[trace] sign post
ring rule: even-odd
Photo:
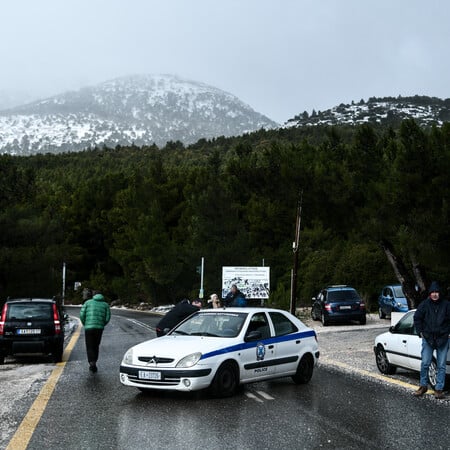
[[[204,290],[203,286],[204,274],[204,257],[202,257],[201,260],[201,280],[200,285],[199,298],[202,299],[204,298]]]
[[[65,292],[66,274],[66,264],[67,263],[63,262],[62,280],[62,306],[64,306],[65,298]]]

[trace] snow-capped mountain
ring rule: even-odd
[[[416,96],[410,97],[390,97],[378,98],[372,97],[366,102],[363,100],[357,103],[347,104],[341,104],[325,111],[314,111],[310,114],[305,112],[287,121],[284,127],[301,126],[328,125],[334,125],[345,124],[356,125],[364,123],[395,124],[404,119],[411,118],[415,120],[422,126],[427,126],[435,124],[439,126],[444,122],[450,121],[450,99],[443,100],[435,97],[421,96]]]
[[[262,128],[272,128],[278,126],[275,122],[260,114],[231,94],[205,84],[186,80],[170,75],[140,75],[120,78],[11,109],[0,112],[0,152],[22,155],[46,152],[76,151],[96,146],[137,145],[165,145],[167,141],[180,141],[187,145],[203,138],[239,135]]]

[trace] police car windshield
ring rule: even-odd
[[[226,338],[232,338],[238,336],[241,330],[247,316],[247,313],[234,313],[222,311],[221,312],[207,313],[200,312],[195,314],[188,319],[173,330],[170,334],[175,334],[197,336],[204,336]]]

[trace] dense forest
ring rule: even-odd
[[[449,208],[450,124],[423,130],[414,120],[405,120],[395,129],[374,125],[295,128],[261,131],[238,137],[202,140],[188,147],[179,142],[170,142],[165,146],[100,148],[83,152],[23,157],[0,155],[0,297],[62,295],[62,262],[67,264],[66,299],[80,301],[80,291],[74,292],[74,282],[103,291],[109,299],[160,304],[198,295],[201,280],[197,271],[201,257],[205,258],[204,291],[208,294],[221,290],[221,266],[251,266],[264,264],[271,267],[271,305],[287,308],[289,304],[290,276],[293,263],[292,247],[299,194],[303,192],[297,297],[302,305],[309,305],[311,296],[327,284],[349,284],[355,287],[373,308],[381,286],[401,279],[407,285],[412,299],[434,278],[447,287],[450,271]]]

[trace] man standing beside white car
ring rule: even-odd
[[[443,391],[445,383],[447,354],[449,347],[450,323],[450,302],[446,299],[440,297],[440,288],[438,282],[432,282],[429,289],[429,296],[423,301],[419,305],[414,315],[414,323],[417,333],[422,339],[420,385],[417,391],[414,392],[414,396],[419,397],[426,393],[428,389],[428,382],[427,378],[428,370],[432,360],[434,350],[436,351],[437,373],[437,382],[435,388],[435,398],[440,399],[444,398],[444,393]]]

